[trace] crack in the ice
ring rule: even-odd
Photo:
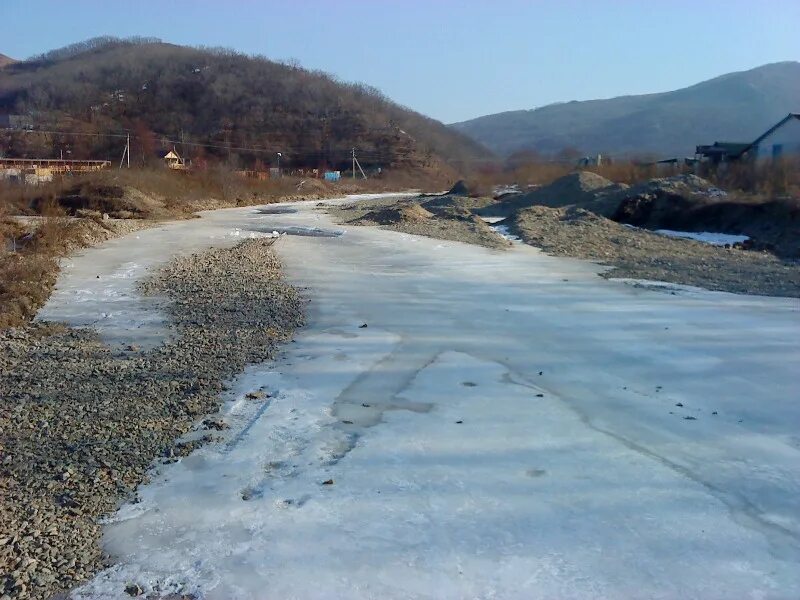
[[[656,461],[667,468],[699,485],[726,507],[733,520],[739,524],[764,536],[768,543],[771,552],[777,559],[795,555],[784,550],[787,540],[796,552],[800,543],[800,534],[768,520],[763,515],[763,511],[749,500],[741,495],[725,490],[706,480],[689,468],[673,461],[642,445],[614,432],[596,425],[589,416],[562,396],[550,392],[551,397],[555,398],[576,415],[582,423],[592,430],[609,437],[636,453]],[[503,378],[505,382],[533,389],[540,389],[539,387],[526,381],[525,377],[504,364],[507,371]],[[512,374],[522,380],[514,380]]]

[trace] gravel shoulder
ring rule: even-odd
[[[763,252],[713,246],[696,241],[671,238],[641,229],[625,226],[580,208],[554,208],[542,206],[534,206],[520,211],[508,220],[510,230],[525,242],[555,256],[566,256],[596,261],[615,268],[602,274],[607,278],[630,278],[690,285],[712,290],[746,294],[791,297],[800,297],[800,262],[782,260],[767,252]]]
[[[224,423],[202,417],[217,410],[226,381],[249,365],[272,358],[278,346],[290,339],[295,328],[303,324],[303,301],[298,292],[282,280],[280,263],[270,247],[275,240],[254,239],[229,249],[217,249],[177,259],[142,284],[142,292],[167,298],[165,307],[176,335],[160,347],[146,353],[132,346],[121,352],[111,351],[92,330],[41,322],[0,332],[0,565],[0,597],[45,598],[76,586],[106,564],[99,545],[100,518],[113,512],[122,500],[135,498],[135,487],[146,479],[154,460],[171,462],[209,440]],[[192,443],[175,443],[179,436],[196,429]]]
[[[339,224],[348,225],[377,226],[395,231],[450,241],[454,241],[474,244],[494,249],[507,249],[511,244],[479,218],[471,213],[472,209],[482,206],[485,202],[469,198],[458,198],[446,196],[422,196],[417,198],[398,200],[394,198],[362,201],[350,204],[323,207]],[[412,207],[411,216],[402,211],[398,214],[395,210]],[[417,209],[417,214],[427,212],[429,216],[416,218],[413,209]]]

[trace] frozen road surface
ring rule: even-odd
[[[797,300],[744,296],[603,280],[592,263],[549,257],[522,245],[503,252],[368,228],[338,227],[307,203],[293,213],[263,214],[252,208],[220,211],[116,240],[73,260],[43,316],[94,324],[111,343],[158,342],[163,333],[158,309],[133,293],[132,281],[173,255],[285,226],[345,231],[340,236],[286,236],[276,244],[291,281],[308,290],[310,322],[276,362],[253,367],[234,381],[223,412],[232,426],[224,442],[205,447],[175,464],[159,466],[151,482],[139,489],[140,503],[123,506],[105,527],[104,544],[117,563],[73,594],[77,598],[126,598],[125,585],[135,583],[156,598],[187,592],[206,599],[464,599],[688,599],[800,598],[800,307]],[[257,403],[243,397],[257,388],[273,395]]]

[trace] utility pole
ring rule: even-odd
[[[368,179],[362,168],[355,154],[355,148],[353,148],[353,179],[355,179],[355,169],[357,165],[360,172],[364,180]]]
[[[125,163],[127,157],[127,168],[130,168],[130,134],[128,133],[126,137],[126,143],[120,162],[119,168],[121,169]]]

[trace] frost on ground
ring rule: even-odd
[[[283,236],[277,246],[292,282],[310,287],[309,327],[274,365],[249,371],[233,382],[224,440],[162,469],[139,493],[142,502],[124,507],[106,529],[105,544],[118,563],[73,594],[78,598],[125,598],[124,586],[134,583],[147,591],[193,593],[203,598],[796,598],[800,593],[800,442],[797,437],[798,306],[795,300],[678,289],[672,294],[597,278],[598,267],[576,260],[550,257],[522,244],[503,252],[368,227],[348,228],[341,237]],[[332,227],[327,215],[301,207],[296,214],[262,215],[245,210],[227,215],[243,227]]]
[[[707,232],[698,232],[678,231],[663,229],[657,229],[656,233],[670,237],[675,237],[687,239],[691,239],[713,245],[718,246],[732,245],[738,243],[742,243],[748,240],[749,236]]]

